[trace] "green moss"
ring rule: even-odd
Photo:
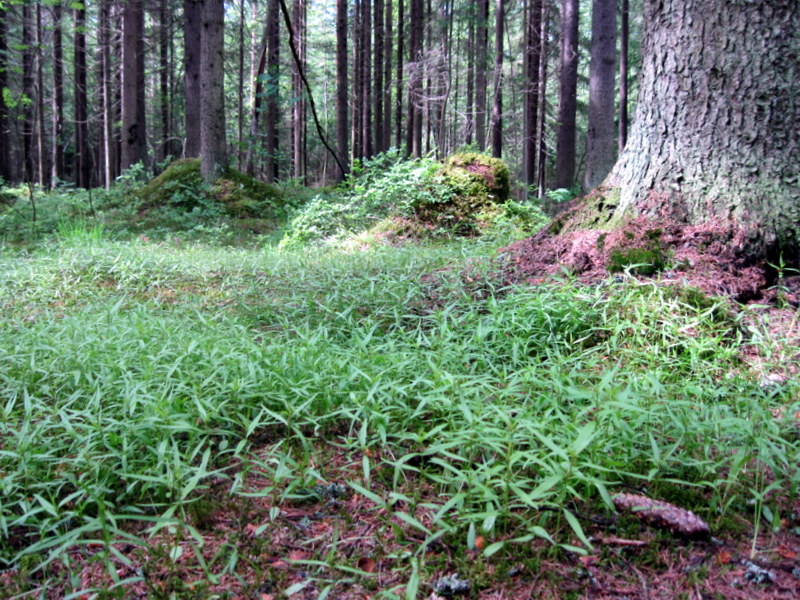
[[[169,207],[184,210],[188,212],[200,207],[208,207],[216,204],[232,217],[252,219],[272,217],[283,210],[284,200],[281,191],[275,187],[257,180],[231,168],[227,169],[213,186],[205,185],[200,173],[200,160],[195,158],[175,160],[166,170],[143,187],[137,194],[142,210],[149,210],[163,207]]]
[[[608,272],[619,272],[629,269],[631,273],[638,275],[652,275],[664,269],[666,265],[666,257],[663,250],[660,246],[651,245],[644,247],[615,248],[609,253],[608,264]]]

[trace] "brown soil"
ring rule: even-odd
[[[507,261],[505,276],[511,282],[540,283],[566,271],[586,283],[596,282],[609,276],[609,256],[614,249],[643,248],[656,242],[666,254],[668,266],[657,276],[662,283],[677,283],[697,288],[709,295],[726,297],[738,302],[773,302],[780,293],[784,303],[797,307],[800,302],[800,278],[790,277],[783,280],[780,286],[775,286],[775,278],[766,262],[752,263],[743,258],[744,233],[713,224],[687,225],[675,222],[638,219],[615,231],[582,230],[555,236],[546,229],[531,238],[516,243],[503,250]]]

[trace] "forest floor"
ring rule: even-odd
[[[800,598],[800,500],[797,495],[800,412],[798,295],[800,279],[774,265],[743,266],[714,230],[637,224],[622,234],[587,232],[515,242],[497,254],[472,247],[292,254],[186,246],[144,238],[121,244],[74,235],[41,252],[0,256],[7,284],[0,301],[6,312],[0,331],[20,362],[4,368],[6,414],[0,447],[9,457],[15,452],[15,402],[21,397],[70,398],[57,415],[66,424],[81,392],[99,372],[110,380],[95,384],[96,396],[138,398],[150,384],[177,391],[175,432],[141,446],[141,455],[173,444],[154,464],[180,463],[186,474],[132,475],[118,469],[100,485],[122,496],[139,477],[156,497],[163,479],[177,477],[169,491],[183,499],[132,515],[117,515],[95,532],[101,511],[79,508],[73,479],[58,480],[82,452],[79,441],[25,476],[29,487],[16,489],[21,461],[0,466],[6,483],[5,547],[24,558],[0,573],[0,595],[5,598],[219,598],[269,600],[413,598],[663,600]],[[607,487],[655,496],[699,513],[712,527],[707,539],[688,540],[609,507]],[[665,251],[671,266],[655,277],[634,276],[635,264],[609,274],[609,250],[622,245]],[[122,353],[127,340],[148,348],[141,383],[108,373],[133,359]],[[79,426],[52,424],[59,432],[43,436],[42,447],[55,448]],[[88,534],[46,543],[66,523],[86,523]],[[88,459],[104,464],[118,448],[105,437]],[[74,331],[104,331],[87,349]],[[267,412],[252,416],[253,399],[270,398]],[[206,403],[196,409],[182,400],[188,388]],[[147,405],[114,419],[135,423]],[[45,374],[32,357],[53,352]],[[253,393],[238,406],[232,387]],[[197,425],[219,419],[210,437]],[[703,292],[674,296],[665,291],[672,287]],[[44,411],[28,425],[51,422]],[[74,354],[94,353],[85,366]],[[269,366],[279,363],[285,371],[276,377]],[[247,374],[253,363],[266,369]]]

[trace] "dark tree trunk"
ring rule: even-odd
[[[34,54],[32,28],[31,5],[24,2],[22,10],[22,91],[27,101],[23,104],[22,115],[23,181],[28,182],[33,182],[35,172],[33,147],[34,129],[34,121],[33,102],[35,94],[34,87],[34,79],[33,60]]]
[[[110,1],[111,0],[102,0],[100,4],[99,38],[98,42],[99,46],[101,66],[101,80],[100,84],[102,92],[102,116],[103,138],[104,145],[102,149],[103,157],[104,182],[106,189],[110,188],[116,174],[116,162],[114,158],[115,145],[113,141],[113,132],[114,112],[113,108],[114,96],[112,89]]]
[[[35,7],[35,40],[36,44],[35,59],[36,87],[36,111],[37,181],[44,188],[50,188],[50,173],[47,163],[47,157],[44,105],[44,81],[43,66],[44,50],[42,20],[42,7],[38,2]]]
[[[466,76],[467,80],[466,89],[465,128],[465,143],[470,145],[473,141],[475,101],[474,103],[475,63],[475,23],[474,4],[469,5],[467,40],[467,69]]]
[[[164,161],[169,154],[171,133],[170,128],[170,99],[169,76],[169,55],[170,33],[169,25],[171,18],[169,7],[169,0],[160,0],[159,15],[159,87],[161,134],[161,142],[158,155],[160,161]]]
[[[336,60],[336,82],[337,86],[336,97],[336,113],[337,149],[341,163],[347,168],[349,163],[348,126],[348,95],[349,91],[347,67],[347,0],[336,0],[336,37],[337,41]],[[347,176],[345,171],[338,174],[340,180]]]
[[[526,7],[525,75],[526,75],[524,99],[525,112],[524,113],[525,121],[523,139],[523,166],[525,182],[528,189],[536,183],[536,158],[538,118],[540,100],[539,91],[539,68],[541,45],[540,33],[541,25],[541,8],[542,0],[528,0]]]
[[[403,98],[404,76],[404,48],[405,44],[404,25],[404,0],[398,0],[398,30],[397,53],[396,81],[395,140],[395,147],[400,148],[402,144]]]
[[[619,115],[618,138],[618,150],[620,154],[623,150],[627,141],[628,121],[628,61],[629,39],[629,0],[621,0],[620,54],[619,69],[619,75],[620,79],[619,88]]]
[[[200,130],[200,145],[201,173],[205,181],[210,183],[217,180],[227,165],[227,156],[224,103],[224,0],[205,0],[202,17],[203,21],[200,68],[201,77],[200,82],[201,93],[200,100],[201,117]]]
[[[298,54],[299,64],[293,62],[292,77],[292,87],[293,91],[292,106],[292,140],[293,162],[293,174],[295,178],[302,181],[306,175],[306,141],[307,117],[306,96],[302,77],[306,58],[306,5],[305,0],[295,0],[293,8],[294,18],[294,26],[293,31],[295,48]]]
[[[74,38],[74,109],[75,131],[75,162],[74,175],[77,188],[88,188],[90,184],[91,156],[88,141],[88,113],[87,90],[86,43],[85,33],[86,13],[84,6],[76,4],[74,10],[75,33]]]
[[[371,0],[362,0],[362,46],[361,50],[362,58],[362,85],[361,90],[362,122],[361,126],[362,148],[365,157],[370,158],[374,153],[372,130],[372,79],[373,75],[372,60],[372,27]]]
[[[488,26],[489,0],[477,0],[476,33],[475,75],[475,124],[476,142],[480,150],[485,150],[486,146],[487,83],[487,77],[486,73],[488,53]]]
[[[392,0],[386,0],[385,5],[385,34],[384,83],[382,91],[383,101],[383,131],[382,135],[383,141],[383,151],[388,150],[391,145],[392,119],[391,120],[392,106],[391,99],[392,75],[393,28],[393,7]]]
[[[546,92],[547,86],[548,44],[548,27],[549,23],[548,8],[548,2],[542,1],[540,6],[541,14],[539,21],[540,29],[539,40],[540,44],[538,82],[538,94],[540,101],[537,123],[536,146],[536,154],[537,160],[536,169],[537,175],[536,180],[538,197],[542,199],[545,195],[546,181],[546,168],[545,119],[547,96]]]
[[[279,125],[280,115],[279,110],[280,40],[279,35],[280,9],[278,0],[268,0],[267,7],[267,51],[266,130],[266,142],[265,146],[267,162],[266,179],[271,182],[277,181],[279,177]]]
[[[185,134],[186,138],[184,152],[185,157],[200,157],[200,124],[201,120],[200,107],[200,64],[202,40],[203,14],[203,0],[184,0],[184,95],[185,117]]]
[[[5,181],[10,181],[12,178],[10,166],[9,121],[8,114],[8,110],[4,102],[0,101],[0,177]],[[7,56],[8,44],[6,38],[7,28],[6,30],[7,10],[6,6],[0,6],[0,90],[4,89],[8,86],[7,67],[8,63]]]
[[[502,147],[503,125],[502,117],[503,103],[502,95],[503,83],[503,49],[504,27],[504,4],[503,0],[496,0],[495,27],[495,49],[494,72],[494,99],[492,113],[492,156],[499,158],[502,156]]]
[[[410,9],[410,27],[409,61],[414,64],[413,74],[410,74],[409,89],[407,135],[407,149],[413,156],[418,157],[422,155],[422,87],[423,81],[421,63],[422,59],[423,15],[423,0],[411,0]]]
[[[378,153],[386,149],[383,138],[384,126],[383,98],[384,86],[384,59],[385,41],[384,4],[383,0],[375,0],[374,13],[374,24],[373,28],[375,36],[374,45],[374,75],[373,79],[374,85],[373,95],[374,107],[374,148]]]
[[[52,107],[52,138],[51,177],[52,185],[55,186],[59,181],[64,179],[64,111],[63,66],[63,46],[62,25],[63,9],[60,0],[52,6],[53,34],[53,84]]]
[[[797,263],[800,244],[800,180],[796,163],[800,152],[800,99],[795,76],[800,54],[800,4],[794,0],[772,0],[738,4],[734,11],[726,0],[649,0],[645,2],[645,27],[637,109],[624,152],[608,180],[618,191],[606,194],[606,205],[599,224],[611,225],[630,215],[665,216],[693,223],[712,222],[744,230],[738,250],[747,258],[777,258],[782,251],[785,261]]]
[[[590,63],[589,104],[586,155],[586,167],[584,175],[584,188],[588,190],[600,184],[614,165],[616,154],[614,123],[615,112],[614,108],[615,90],[614,84],[616,56],[616,0],[594,0],[592,12],[592,38]]]
[[[578,48],[579,0],[561,0],[561,28],[559,94],[555,184],[556,188],[572,188],[575,182],[576,150],[576,120],[577,106]]]
[[[244,157],[244,103],[245,89],[244,66],[245,46],[245,0],[239,0],[240,4],[239,8],[238,39],[239,43],[238,64],[237,116],[237,168],[241,171]]]
[[[123,170],[138,162],[145,162],[146,156],[144,94],[144,13],[142,0],[130,0],[124,5],[123,20],[122,69],[122,145],[121,166]]]
[[[363,71],[363,4],[364,0],[355,0],[355,6],[353,24],[353,71],[352,88],[352,119],[351,128],[352,150],[354,159],[363,159],[363,154],[361,130],[363,123],[362,111],[363,107],[362,98],[363,94],[362,89],[364,84]]]

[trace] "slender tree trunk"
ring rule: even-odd
[[[267,7],[267,82],[266,135],[267,181],[273,182],[279,180],[279,125],[280,115],[279,111],[280,59],[280,48],[279,25],[280,17],[278,0],[268,0]]]
[[[476,142],[480,150],[486,150],[486,124],[487,102],[487,76],[486,72],[488,53],[488,26],[489,0],[477,0],[476,32],[475,87],[475,118]]]
[[[170,128],[170,107],[171,101],[169,83],[169,50],[170,38],[169,23],[171,19],[169,8],[169,0],[160,0],[159,15],[159,86],[161,130],[161,144],[158,152],[159,160],[164,161],[170,153],[169,153],[171,133]]]
[[[47,151],[45,139],[46,133],[45,129],[44,98],[44,80],[43,67],[44,49],[42,19],[42,6],[38,2],[35,7],[35,17],[36,21],[35,28],[36,43],[35,60],[36,86],[36,129],[37,151],[37,179],[40,186],[44,188],[50,188],[50,173],[47,163]]]
[[[592,14],[592,38],[590,64],[589,101],[586,158],[586,169],[584,175],[584,189],[589,190],[600,184],[614,165],[616,154],[614,123],[615,112],[614,108],[615,92],[614,84],[616,55],[616,0],[594,0]]]
[[[259,57],[253,80],[253,103],[251,117],[251,123],[245,170],[248,175],[255,176],[254,151],[258,145],[258,125],[262,109],[262,102],[264,97],[263,84],[265,77],[267,57],[267,44],[268,26],[265,25],[260,46]]]
[[[502,141],[503,131],[502,110],[503,64],[504,13],[504,0],[496,0],[495,29],[494,93],[494,100],[492,112],[492,155],[498,158],[502,156]]]
[[[525,73],[526,77],[524,97],[525,109],[524,117],[525,121],[523,139],[523,162],[525,183],[528,190],[536,181],[536,157],[538,118],[540,100],[539,89],[539,69],[541,45],[540,33],[541,27],[541,5],[543,0],[528,0],[526,7]]]
[[[103,164],[105,188],[109,189],[114,178],[115,172],[113,134],[113,106],[114,99],[112,91],[111,60],[111,46],[110,35],[111,31],[110,16],[110,0],[101,0],[98,39],[100,54],[101,66],[102,110],[103,143]]]
[[[422,59],[422,51],[424,16],[424,9],[423,0],[411,0],[410,11],[411,30],[410,35],[409,60],[414,66],[409,85],[409,102],[407,140],[407,148],[416,158],[422,155],[422,133],[423,119],[422,106],[423,102],[422,93],[423,78]]]
[[[85,34],[86,12],[84,5],[75,4],[74,13],[75,30],[74,41],[74,75],[75,155],[75,183],[80,188],[88,188],[90,184],[91,157],[88,142],[88,112],[87,89],[86,42]]]
[[[63,59],[63,45],[62,26],[63,8],[60,0],[56,1],[52,8],[53,32],[53,77],[52,114],[52,132],[51,180],[53,187],[64,178],[64,120]]]
[[[374,85],[373,97],[374,103],[374,139],[375,151],[380,152],[386,150],[383,137],[384,129],[383,95],[384,91],[384,62],[385,40],[384,5],[384,0],[375,0],[373,29],[375,34],[374,49],[374,75],[373,79]]]
[[[540,31],[539,40],[540,44],[538,82],[538,94],[540,101],[537,123],[536,150],[537,162],[536,166],[537,176],[537,193],[539,198],[544,198],[546,186],[546,152],[545,139],[546,135],[545,126],[546,103],[547,99],[546,90],[547,86],[548,44],[549,6],[547,1],[543,0],[540,5]]]
[[[306,7],[305,0],[295,0],[293,8],[294,16],[294,43],[298,54],[299,64],[293,63],[292,76],[292,115],[293,176],[301,182],[306,176],[306,141],[307,119],[306,95],[302,78],[305,67],[306,27]]]
[[[22,122],[23,178],[24,182],[33,182],[35,170],[33,150],[34,122],[33,102],[35,97],[34,82],[33,57],[34,57],[33,39],[31,31],[31,5],[23,3],[22,10],[22,92],[27,100],[22,109],[23,118]]]
[[[465,144],[472,144],[475,124],[475,95],[474,90],[476,69],[475,68],[475,21],[476,17],[475,4],[471,3],[469,4],[467,40],[467,72],[465,122]]]
[[[363,158],[364,153],[362,145],[363,139],[361,132],[363,125],[363,118],[362,114],[363,104],[362,99],[363,95],[362,88],[364,84],[363,69],[363,0],[355,0],[355,5],[353,27],[353,61],[352,110],[352,118],[351,133],[353,160]]]
[[[395,125],[395,147],[400,148],[402,144],[403,97],[404,77],[404,46],[405,42],[404,29],[404,0],[398,0],[398,30],[397,53],[396,84]],[[411,150],[407,147],[406,152]]]
[[[577,105],[578,51],[579,0],[561,0],[561,28],[559,94],[555,184],[556,188],[572,188],[575,183],[576,149],[576,121]]]
[[[4,181],[9,182],[12,178],[10,161],[9,128],[9,123],[8,110],[4,102],[0,101],[0,177]],[[0,6],[0,90],[6,89],[8,82],[7,72],[8,64],[7,55],[8,47],[8,43],[6,38],[7,30],[6,25],[8,13],[6,6]]]
[[[201,99],[200,69],[203,23],[203,6],[204,0],[184,0],[184,95],[185,117],[185,134],[186,138],[184,152],[185,157],[200,157],[200,138],[201,118],[200,97]]]
[[[200,143],[201,173],[205,181],[211,183],[217,180],[227,166],[227,156],[224,102],[224,0],[205,0],[203,10],[203,28],[200,63],[200,85],[201,91],[200,106],[201,110]]]
[[[392,0],[385,0],[385,21],[384,82],[382,90],[383,100],[383,151],[388,150],[391,145],[392,119],[391,120],[392,106],[391,99],[392,77],[393,26],[393,7]]]
[[[123,8],[122,81],[122,127],[123,131],[121,165],[123,170],[138,162],[143,162],[146,158],[146,149],[144,111],[144,58],[143,54],[144,14],[142,0],[129,0]]]
[[[362,0],[362,34],[363,38],[362,55],[362,76],[363,80],[362,91],[362,125],[361,130],[363,151],[366,158],[371,157],[374,153],[372,130],[372,78],[374,74],[372,66],[372,27],[371,0]]]
[[[622,153],[627,140],[628,122],[628,61],[629,39],[629,0],[622,0],[621,7],[620,53],[619,70],[619,116],[618,139],[618,152]]]
[[[342,164],[347,168],[349,163],[348,134],[348,94],[347,45],[347,0],[336,0],[336,38],[337,42],[336,57],[336,82],[337,86],[336,99],[336,115],[337,147],[339,157]],[[340,169],[338,176],[339,180],[343,180],[347,173]]]
[[[245,0],[239,0],[239,18],[238,29],[239,37],[238,72],[237,109],[237,168],[241,170],[244,156],[243,144],[244,126],[244,97],[245,93],[244,72],[245,38]]]

